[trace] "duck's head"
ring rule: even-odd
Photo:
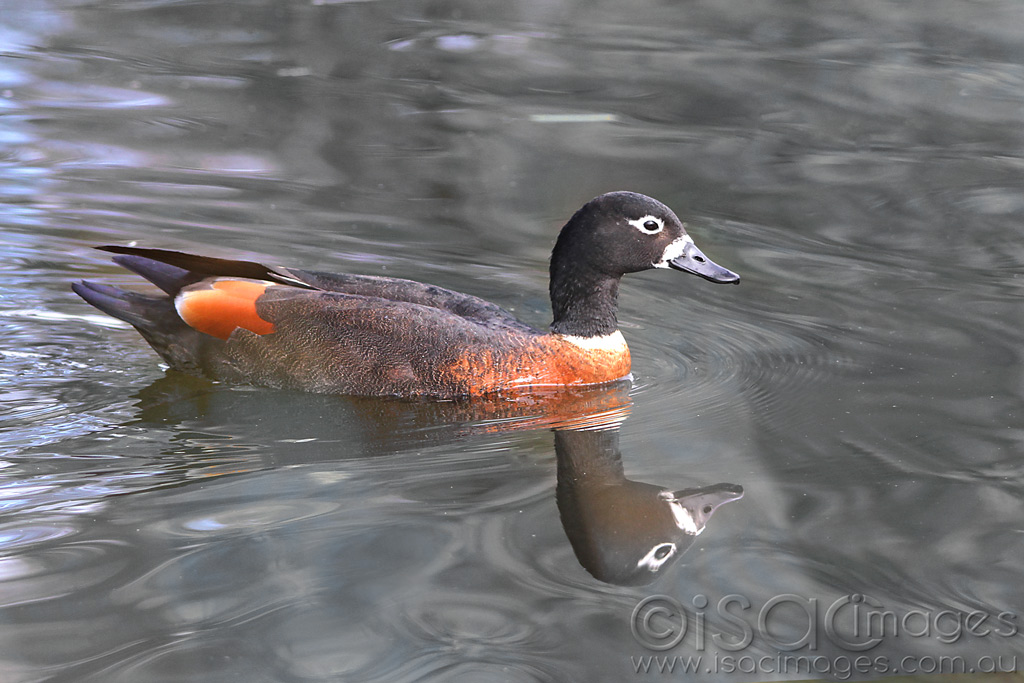
[[[716,283],[738,283],[740,279],[737,274],[712,262],[696,247],[679,219],[667,206],[647,196],[631,192],[612,192],[594,198],[577,211],[561,230],[551,257],[549,286],[554,317],[551,327],[553,333],[583,337],[591,337],[612,334],[617,330],[616,310],[619,279],[625,274],[655,268],[672,268],[695,274]]]
[[[628,273],[655,268],[671,268],[694,274],[715,283],[738,283],[740,278],[737,274],[712,262],[695,245],[682,223],[671,209],[653,198],[633,192],[618,191],[601,195],[588,202],[575,213],[561,231],[552,255],[552,277],[561,268],[579,269],[586,268],[616,278]]]

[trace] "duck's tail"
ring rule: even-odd
[[[132,325],[171,366],[187,372],[198,372],[201,364],[199,356],[211,342],[187,325],[176,312],[173,297],[184,287],[197,279],[195,274],[187,270],[138,255],[118,255],[114,259],[117,263],[149,280],[167,294],[152,296],[90,281],[72,283],[72,290],[84,300],[106,314]]]
[[[174,309],[173,298],[186,286],[202,279],[205,275],[158,260],[163,250],[151,250],[122,247],[99,247],[106,251],[115,251],[114,262],[148,280],[169,296],[151,296],[124,290],[107,285],[86,281],[71,284],[73,291],[98,309],[116,318],[129,323],[144,333],[158,324],[167,324],[169,315],[181,322]]]
[[[72,290],[87,302],[105,313],[132,325],[141,331],[151,327],[155,321],[163,317],[169,307],[173,312],[173,305],[169,297],[153,297],[94,282],[84,281],[72,283]]]

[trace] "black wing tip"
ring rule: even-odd
[[[209,276],[241,277],[262,280],[266,280],[297,287],[314,290],[319,288],[293,275],[286,269],[275,269],[254,261],[202,256],[180,251],[152,248],[115,245],[99,245],[96,249],[110,253],[121,255],[122,259],[114,258],[115,262],[149,279],[169,293],[174,293],[189,280],[195,282]],[[168,281],[166,285],[152,279],[148,273],[159,269],[150,266],[140,269],[138,259],[143,259],[184,271],[188,275],[173,275],[168,271],[162,279]]]
[[[123,245],[101,245],[93,247],[98,250],[116,254],[140,256],[151,258],[155,260],[159,260],[161,256],[193,256],[184,252],[173,250],[144,247],[139,247]]]
[[[72,290],[85,301],[99,310],[113,317],[137,326],[142,326],[146,324],[146,318],[136,308],[143,298],[115,287],[85,280],[71,283]]]

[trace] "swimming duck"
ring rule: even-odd
[[[526,325],[496,305],[473,296],[409,280],[374,276],[329,274],[148,248],[102,246],[97,248],[117,255],[112,260],[157,285],[167,296],[150,296],[84,280],[72,285],[75,292],[93,306],[134,326],[172,369],[217,380],[317,392],[357,395],[453,398],[511,392],[531,387],[599,384],[627,377],[631,366],[629,350],[617,324],[617,293],[622,275],[654,268],[675,268],[718,283],[739,283],[739,276],[704,257],[672,210],[657,200],[633,192],[611,192],[585,203],[562,228],[551,255],[549,289],[554,318],[547,333]]]

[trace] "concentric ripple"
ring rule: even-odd
[[[829,345],[825,338],[811,334],[792,323],[776,319],[771,327],[735,318],[717,319],[714,329],[700,330],[690,338],[699,339],[699,344],[690,342],[675,347],[658,345],[647,336],[641,338],[634,353],[635,365],[640,367],[634,392],[638,401],[645,395],[657,405],[659,413],[671,412],[677,421],[680,412],[700,417],[702,424],[710,426],[717,420],[729,420],[729,408],[736,405],[739,398],[748,404],[750,410],[764,420],[786,423],[799,419],[799,403],[785,402],[781,397],[797,394],[801,389],[824,382],[837,373],[845,374],[855,362]],[[644,420],[652,419],[648,413]]]

